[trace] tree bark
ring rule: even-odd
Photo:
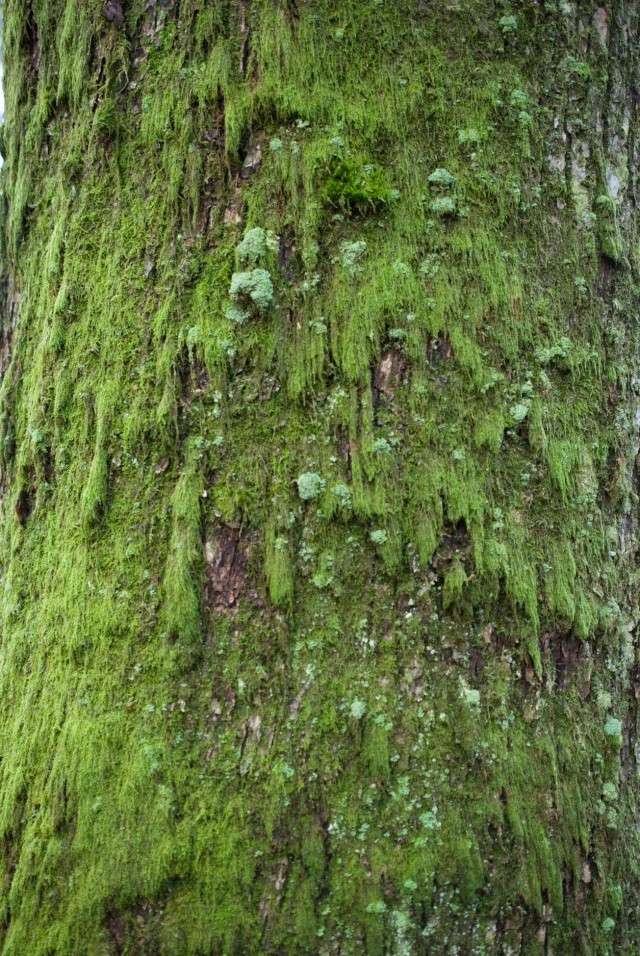
[[[3,317],[1,340],[0,948],[3,956],[290,954],[615,954],[638,952],[638,500],[638,56],[640,4],[635,0],[447,0],[107,0],[5,0],[4,21],[6,120],[3,135]]]

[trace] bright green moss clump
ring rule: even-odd
[[[324,196],[327,202],[336,207],[363,214],[379,211],[399,198],[399,191],[391,186],[387,172],[381,167],[372,163],[361,163],[350,157],[341,158],[333,157],[328,166],[327,177],[323,187]]]

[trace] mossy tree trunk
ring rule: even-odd
[[[637,103],[640,4],[635,0],[441,0],[5,0],[4,303],[1,346],[0,940],[2,956],[293,954],[596,954],[637,952],[640,938],[638,817],[637,454],[640,443]]]

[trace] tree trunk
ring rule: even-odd
[[[638,451],[640,444],[638,197],[639,0],[166,0],[5,0],[4,301],[1,341],[0,948],[3,956],[302,954],[629,954],[638,952],[640,868],[638,773]]]

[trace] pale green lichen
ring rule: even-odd
[[[430,204],[430,210],[436,215],[442,217],[451,217],[455,215],[457,211],[457,204],[455,198],[448,196],[439,196],[432,200]]]
[[[312,500],[319,497],[325,488],[326,482],[319,474],[312,472],[304,472],[296,480],[299,496],[304,501]]]
[[[455,178],[447,169],[441,168],[437,168],[428,176],[428,182],[433,186],[437,186],[443,189],[448,190],[453,188],[456,182]]]
[[[604,726],[604,731],[607,737],[611,738],[615,742],[621,745],[622,739],[622,722],[617,718],[610,716],[607,720]]]
[[[340,264],[351,276],[355,276],[362,271],[362,261],[367,249],[367,243],[363,240],[357,240],[355,241],[344,241],[340,247]]]
[[[260,227],[255,227],[246,231],[242,240],[236,248],[236,261],[239,266],[257,266],[259,262],[278,252],[280,239],[271,232]]]
[[[261,268],[257,268],[247,272],[237,272],[232,275],[229,291],[229,296],[236,303],[252,303],[260,313],[265,313],[272,306],[274,297],[273,283],[269,272]],[[238,312],[238,316],[233,321],[242,321]]]

